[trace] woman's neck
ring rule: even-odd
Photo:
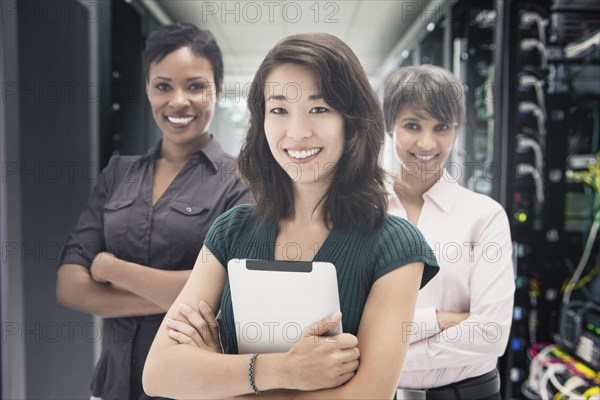
[[[308,184],[293,184],[294,204],[294,214],[293,221],[309,225],[310,224],[321,222],[323,221],[323,205],[322,198],[326,195],[329,185],[322,185],[312,183]]]
[[[210,142],[211,138],[210,134],[208,132],[203,134],[191,142],[179,145],[163,138],[161,149],[161,158],[171,163],[177,163],[186,162],[196,152],[202,149]]]
[[[395,177],[394,189],[399,198],[407,200],[414,203],[423,203],[423,195],[438,181],[434,179],[422,179],[419,175],[407,173],[404,169],[401,169],[400,174]]]

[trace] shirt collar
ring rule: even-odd
[[[213,134],[209,134],[211,139],[202,149],[193,154],[196,156],[204,156],[205,160],[213,166],[215,172],[219,170],[220,166],[224,163],[225,159],[225,153],[218,141],[215,139]]]
[[[393,181],[393,177],[390,176],[390,178],[385,180],[384,184],[386,189],[388,193],[388,212],[405,218],[407,217],[399,214],[398,214],[397,210],[405,210],[399,199],[394,189]]]
[[[193,153],[192,156],[196,158],[200,161],[208,162],[213,168],[215,172],[219,170],[220,166],[224,160],[225,153],[218,141],[215,139],[213,134],[209,133],[211,140],[201,149]],[[153,159],[157,158],[161,150],[163,138],[161,138],[141,157],[144,159],[153,158]]]
[[[157,158],[161,148],[163,138],[160,138],[142,157],[143,159],[150,158]]]
[[[450,213],[456,201],[457,197],[458,184],[454,177],[450,176],[446,169],[442,175],[442,176],[428,191],[423,194],[424,201],[434,203],[438,208],[447,213]],[[388,203],[390,208],[395,209],[404,209],[393,187],[393,182],[387,179],[385,185],[388,192]]]
[[[445,170],[441,177],[423,196],[425,200],[429,199],[434,203],[442,210],[447,213],[450,213],[456,201],[457,197],[458,184],[454,178],[447,173],[449,172]]]

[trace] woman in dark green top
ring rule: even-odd
[[[144,372],[144,387],[150,394],[178,398],[221,398],[261,392],[267,398],[393,398],[407,347],[417,290],[434,276],[438,268],[432,252],[417,229],[405,220],[386,215],[386,196],[383,171],[379,164],[384,138],[383,116],[378,101],[356,56],[340,39],[326,34],[301,34],[282,39],[268,54],[256,73],[249,95],[250,124],[238,161],[238,167],[256,199],[256,206],[237,207],[222,215],[209,231],[191,276],[158,332],[147,360]],[[276,260],[327,261],[336,265],[342,312],[320,321],[316,329],[306,330],[287,353],[238,355],[237,351],[226,266],[231,258],[252,258]],[[225,354],[219,354],[212,310],[220,309],[229,335]],[[345,333],[326,337],[327,324],[336,325],[342,315]]]

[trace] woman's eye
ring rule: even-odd
[[[206,84],[202,83],[195,83],[191,85],[190,86],[190,90],[194,91],[203,90],[206,88]]]
[[[277,107],[279,108],[272,108],[270,112],[274,114],[283,114],[287,111],[285,109],[281,108]]]
[[[310,113],[321,114],[319,113],[324,113],[328,111],[328,109],[324,107],[315,107],[310,110]]]
[[[404,127],[409,130],[417,130],[419,129],[419,125],[415,123],[406,123]]]
[[[159,83],[154,87],[160,91],[166,91],[170,89],[170,86],[168,84],[164,83]]]
[[[450,129],[450,126],[447,124],[440,124],[435,127],[436,131],[446,131]]]

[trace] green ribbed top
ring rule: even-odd
[[[356,335],[365,303],[371,287],[378,278],[404,265],[415,262],[425,262],[425,266],[421,284],[421,288],[438,272],[439,268],[433,252],[418,229],[408,221],[392,215],[386,215],[384,225],[371,235],[366,235],[353,231],[341,231],[333,228],[325,241],[315,255],[313,261],[329,262],[336,266],[341,310],[343,317],[342,324],[345,332]],[[274,224],[259,226],[259,219],[253,212],[253,205],[241,205],[231,209],[220,216],[209,230],[204,243],[226,269],[229,260],[236,258],[274,260],[274,245],[277,232]],[[221,314],[223,325],[227,338],[223,344],[226,353],[238,353],[229,282],[226,279],[221,302]]]

